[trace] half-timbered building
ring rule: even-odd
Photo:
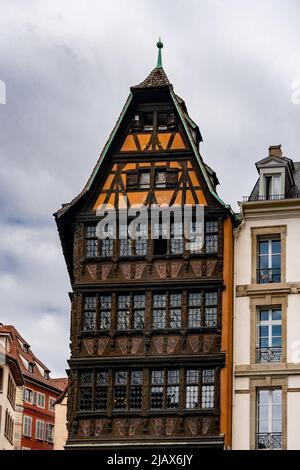
[[[216,191],[218,180],[216,174],[202,159],[198,148],[202,138],[198,127],[189,115],[184,101],[176,95],[162,66],[161,55],[162,42],[158,42],[158,65],[143,82],[133,87],[117,122],[83,191],[55,214],[64,255],[72,284],[71,349],[68,400],[68,449],[90,448],[107,449],[117,446],[128,449],[139,448],[231,447],[232,339],[233,215],[229,206],[223,203]],[[131,208],[144,208],[168,206],[203,205],[205,218],[203,247],[189,250],[185,239],[176,236],[180,224],[171,218],[167,228],[161,220],[156,226],[157,238],[152,237],[148,226],[140,227],[140,233],[145,232],[150,236],[130,239],[126,226],[117,216],[118,237],[98,239],[99,208],[108,204],[119,211]],[[164,238],[164,232],[169,230],[170,238]]]

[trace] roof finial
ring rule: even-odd
[[[157,42],[158,54],[157,63],[156,68],[162,68],[162,59],[161,50],[163,47],[163,43],[161,41],[161,37],[159,37],[159,41]]]

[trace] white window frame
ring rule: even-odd
[[[257,433],[261,433],[264,434],[264,432],[260,432],[259,428],[259,424],[261,420],[259,418],[259,407],[263,405],[259,405],[259,393],[262,392],[268,392],[268,429],[267,433],[282,433],[282,389],[276,388],[278,389],[264,389],[262,388],[257,390],[257,402],[256,407],[257,405]],[[273,418],[273,394],[276,390],[281,392],[281,431],[274,431],[273,429],[273,425],[275,420]]]
[[[54,439],[54,424],[52,423],[46,423],[45,428],[45,440],[49,443],[53,443]],[[51,435],[51,439],[49,439],[49,429],[52,429]]]
[[[42,392],[37,392],[37,397],[36,401],[37,407],[44,409],[45,409],[45,394],[41,393]],[[40,400],[42,396],[43,397],[43,401],[42,399],[43,405],[40,404]]]
[[[56,400],[57,399],[53,397],[49,397],[48,402],[48,410],[54,412],[55,410],[54,404]],[[51,402],[53,402],[53,408],[51,408]]]
[[[274,307],[268,308],[270,307],[263,308],[265,307],[259,307],[257,313],[257,340],[256,344],[257,348],[261,348],[263,349],[265,348],[260,345],[260,327],[263,326],[267,326],[268,328],[268,346],[265,347],[268,348],[272,348],[272,347],[276,348],[278,346],[272,346],[272,326],[280,326],[282,327],[282,308],[281,306],[279,307]],[[272,312],[277,310],[281,312],[281,319],[279,320],[272,320]],[[260,314],[262,310],[268,311],[268,320],[260,320]],[[280,346],[282,349],[282,330],[281,333],[281,346]]]
[[[26,387],[24,387],[24,397],[23,399],[25,403],[29,403],[32,404],[33,402],[33,395],[34,391],[30,388]],[[31,392],[31,393],[28,394],[32,396],[30,398],[28,401],[26,398],[26,391]]]
[[[32,436],[32,417],[27,415],[24,415],[23,420],[23,436],[31,438]],[[26,433],[25,430],[28,426],[30,430],[30,433]],[[26,423],[27,421],[27,425]]]
[[[284,195],[285,193],[285,168],[279,168],[277,167],[273,168],[270,167],[266,168],[262,168],[260,169],[259,190],[259,194],[262,198],[267,196],[266,191],[266,177],[272,177],[271,187],[272,186],[271,192],[273,192],[274,182],[273,177],[275,176],[280,177],[280,186],[281,188],[280,195]],[[274,196],[274,193],[270,195]]]
[[[42,420],[37,419],[36,421],[35,430],[35,439],[43,441],[45,436],[45,422]],[[39,425],[41,425],[42,433],[41,431],[42,436],[40,437],[38,432],[40,429]]]

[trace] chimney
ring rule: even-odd
[[[282,156],[282,154],[281,145],[277,145],[273,146],[270,146],[269,149],[269,156],[283,157]]]

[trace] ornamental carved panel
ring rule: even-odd
[[[78,223],[75,230],[74,234],[73,257],[74,270],[73,272],[75,281],[79,281],[83,274],[84,268],[84,245],[83,241],[84,239],[84,224],[82,223]]]

